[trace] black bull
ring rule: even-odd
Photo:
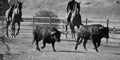
[[[77,50],[77,47],[82,41],[84,39],[83,45],[85,50],[86,49],[87,51],[86,46],[86,44],[88,40],[88,39],[92,40],[94,47],[94,48],[98,53],[98,49],[96,49],[100,46],[101,42],[101,40],[104,36],[106,39],[106,41],[109,37],[109,31],[108,27],[104,27],[103,25],[99,24],[96,24],[92,25],[81,25],[79,31],[78,36],[77,34],[77,39],[76,43],[75,50]]]
[[[34,38],[32,43],[34,43],[36,40],[36,50],[39,50],[40,51],[39,45],[39,41],[43,40],[42,43],[43,41],[43,46],[40,48],[44,49],[42,48],[46,47],[46,43],[50,43],[49,44],[51,43],[52,45],[53,51],[56,51],[54,47],[55,43],[55,41],[61,42],[60,41],[61,32],[59,31],[54,27],[38,26],[36,26],[36,28],[33,32],[33,36]]]

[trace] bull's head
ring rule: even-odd
[[[101,33],[102,33],[102,37],[105,37],[106,39],[106,44],[108,42],[109,34],[109,28],[105,27],[101,26],[103,27],[100,27]]]
[[[61,32],[59,31],[53,31],[55,32],[51,32],[52,37],[57,41],[60,42],[60,40]]]

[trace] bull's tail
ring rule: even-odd
[[[35,40],[33,37],[32,46],[34,44]]]

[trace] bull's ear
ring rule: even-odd
[[[56,32],[57,31],[53,31],[52,33],[51,31],[51,34],[55,34]]]

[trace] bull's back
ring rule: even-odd
[[[99,24],[93,24],[91,25],[80,25],[79,31],[78,35],[82,37],[87,37],[91,35],[99,35],[100,33],[99,32],[99,28],[103,25]]]

